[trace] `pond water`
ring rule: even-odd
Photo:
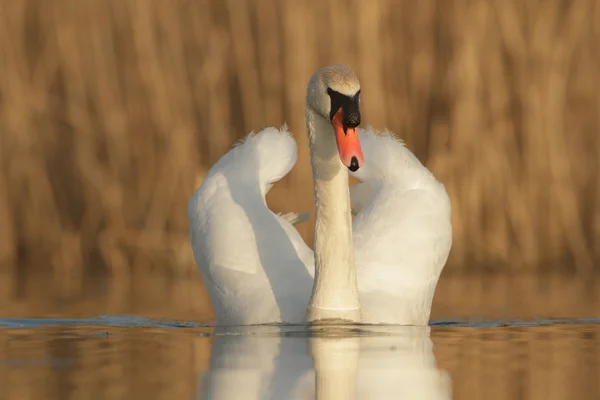
[[[91,319],[0,319],[0,399],[175,399],[420,399],[595,399],[599,397],[600,327],[596,320],[546,321],[524,323],[504,322],[479,324],[435,322],[429,327],[338,326],[319,327],[297,326],[267,326],[216,328],[197,323],[157,320],[123,316],[108,316]]]
[[[440,281],[430,327],[350,326],[265,326],[214,328],[210,308],[196,275],[177,278],[151,273],[141,274],[134,280],[96,280],[87,278],[75,283],[38,275],[26,277],[1,275],[0,306],[0,399],[391,399],[596,399],[600,397],[600,322],[596,286],[588,291],[589,282],[533,281],[527,287],[524,279],[517,280],[520,291],[503,280],[477,281],[473,279]]]

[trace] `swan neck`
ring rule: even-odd
[[[348,173],[340,160],[332,127],[326,119],[314,114],[308,110],[307,115],[307,126],[309,134],[310,154],[313,174],[316,215],[314,242],[315,260],[315,276],[313,290],[307,312],[307,320],[312,323],[321,320],[344,320],[352,322],[360,322],[360,311],[353,245],[351,212],[348,179]]]

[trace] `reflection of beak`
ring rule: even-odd
[[[358,132],[356,127],[352,128],[345,126],[343,122],[343,107],[340,107],[333,117],[332,122],[335,134],[339,155],[342,162],[349,170],[353,172],[357,171],[364,162],[364,159],[359,140]]]

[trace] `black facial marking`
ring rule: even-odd
[[[360,125],[361,119],[359,108],[359,100],[360,90],[352,97],[347,96],[331,89],[332,88],[327,88],[327,92],[331,101],[330,119],[331,121],[341,106],[343,112],[342,121],[344,132],[349,128],[354,128]]]

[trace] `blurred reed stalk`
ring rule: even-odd
[[[322,1],[314,0],[194,0],[69,1],[15,0],[0,2],[0,262],[9,271],[15,266],[51,268],[59,283],[80,281],[83,268],[104,268],[123,280],[140,268],[155,266],[175,273],[195,270],[188,239],[186,203],[208,169],[235,141],[250,131],[288,123],[299,144],[299,159],[294,171],[269,194],[269,202],[276,211],[313,210],[311,179],[303,116],[305,86],[314,69],[326,64],[345,63],[357,70],[362,82],[364,124],[394,130],[447,187],[453,202],[454,245],[447,274],[499,270],[510,273],[556,271],[590,275],[600,258],[600,55],[600,3],[593,0],[424,0]],[[298,228],[308,243],[312,243],[312,221]],[[77,284],[60,290],[80,291]]]

